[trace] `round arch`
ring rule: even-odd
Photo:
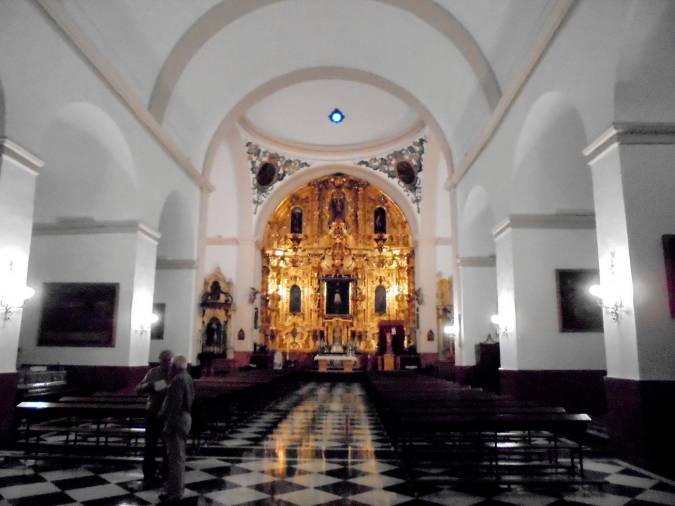
[[[291,193],[315,179],[338,172],[362,179],[373,185],[392,199],[399,207],[405,216],[409,224],[413,240],[417,239],[419,235],[419,222],[415,211],[412,205],[405,195],[396,187],[390,184],[373,172],[367,171],[360,167],[349,164],[328,164],[305,169],[294,177],[279,184],[261,207],[254,224],[254,240],[261,242],[268,222],[278,205]]]
[[[249,0],[245,2],[221,2],[207,11],[191,25],[175,44],[162,66],[154,85],[149,103],[149,111],[161,123],[167,110],[173,92],[181,76],[193,58],[208,41],[228,25],[245,16],[263,8],[284,1],[282,0]],[[495,73],[476,41],[467,29],[448,11],[431,0],[417,0],[413,2],[398,0],[373,0],[379,3],[396,7],[407,12],[425,22],[444,36],[462,54],[477,78],[490,109],[494,110],[501,96],[501,91]]]
[[[192,222],[193,222],[192,210],[184,196],[176,191],[172,191],[165,199],[161,212],[158,229],[161,235],[157,251],[159,257],[174,259],[190,259],[194,257],[195,241]]]
[[[460,256],[486,256],[494,254],[495,248],[492,231],[495,224],[494,213],[490,203],[489,197],[487,192],[482,186],[476,185],[470,191],[462,207],[459,229],[460,237],[461,241],[459,242],[460,252]]]
[[[36,221],[49,221],[55,217],[68,216],[87,216],[103,220],[116,219],[137,219],[140,213],[138,183],[133,155],[128,142],[120,127],[111,116],[97,105],[87,102],[70,102],[59,109],[48,123],[41,144],[41,152],[46,162],[37,181],[35,205]],[[82,188],[87,188],[87,192],[81,192]]]
[[[591,175],[582,152],[588,141],[581,115],[577,109],[562,92],[549,91],[538,97],[529,110],[521,129],[515,148],[510,196],[510,214],[529,214],[552,213],[564,210],[593,211],[593,200]]]

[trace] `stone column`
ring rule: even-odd
[[[569,324],[562,326],[558,278],[569,271],[597,271],[597,254],[594,216],[590,214],[554,214],[550,215],[513,215],[496,228],[498,301],[499,313],[504,322],[499,336],[501,355],[500,383],[502,392],[518,398],[535,400],[562,405],[573,411],[602,411],[604,406],[604,392],[602,379],[605,374],[605,365],[602,326],[581,329]],[[588,286],[577,286],[575,303],[581,308],[583,303],[593,311],[601,312],[588,290]]]
[[[456,363],[455,367],[456,379],[460,384],[471,384],[473,370],[476,363],[476,345],[485,340],[488,334],[492,334],[496,341],[494,329],[490,321],[491,315],[497,313],[497,300],[496,263],[495,256],[480,256],[468,257],[459,257],[457,263],[459,275],[461,306],[461,316],[459,328],[459,336],[456,341]]]
[[[584,151],[592,170],[601,282],[608,292],[604,304],[621,303],[616,320],[607,311],[604,316],[607,363],[606,387],[608,407],[608,428],[613,444],[619,449],[645,463],[667,470],[675,448],[675,438],[672,433],[675,418],[666,406],[675,396],[675,320],[670,312],[662,240],[662,235],[675,233],[675,124],[614,124]]]
[[[37,171],[43,165],[42,161],[23,148],[6,138],[0,138],[0,294],[3,304],[14,303],[16,292],[26,285],[34,207],[34,197]],[[18,308],[7,308],[10,312],[5,313],[5,307],[0,307],[0,441],[4,440],[13,418],[17,378],[17,352],[23,312]]]
[[[33,228],[33,242],[29,267],[29,283],[36,287],[37,295],[26,305],[24,321],[21,330],[21,363],[27,364],[66,365],[69,370],[69,380],[76,386],[92,390],[116,390],[134,385],[146,371],[149,359],[150,325],[154,288],[158,233],[138,221],[96,221],[92,219],[65,219],[52,223],[36,224]],[[40,290],[49,282],[60,283],[114,283],[118,285],[114,338],[112,346],[38,346],[43,297]]]

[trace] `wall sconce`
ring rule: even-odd
[[[155,313],[151,313],[147,319],[147,323],[141,323],[136,331],[140,334],[150,331],[152,326],[160,320],[160,316]]]
[[[10,261],[7,269],[4,273],[0,273],[0,312],[3,312],[3,320],[9,320],[16,311],[23,309],[24,302],[35,294],[35,289],[25,285],[23,281],[19,279],[14,270],[14,262]]]
[[[620,316],[620,312],[623,308],[623,304],[621,299],[615,291],[609,289],[605,286],[594,284],[589,287],[589,293],[596,298],[599,305],[603,308],[613,321],[618,321]]]
[[[24,286],[23,287],[11,289],[6,293],[0,295],[0,310],[2,311],[4,320],[9,320],[16,311],[23,309],[24,301],[30,299],[35,293],[35,291],[32,287]]]
[[[490,318],[491,323],[495,326],[495,333],[498,338],[501,337],[508,338],[508,329],[505,320],[501,315],[497,314],[493,314]]]

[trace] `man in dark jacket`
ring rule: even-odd
[[[140,395],[148,395],[145,426],[145,451],[143,463],[143,471],[144,479],[151,480],[156,477],[157,467],[156,459],[158,455],[158,441],[162,434],[163,422],[158,416],[165,397],[170,380],[170,372],[173,353],[169,350],[163,350],[159,356],[159,365],[150,369],[136,389],[136,393]],[[166,459],[164,456],[162,466],[162,474],[166,476]]]
[[[190,413],[195,394],[194,383],[187,371],[187,360],[184,356],[178,355],[173,358],[172,365],[172,377],[164,403],[160,412],[160,416],[164,422],[164,440],[167,452],[168,472],[166,486],[166,494],[160,494],[160,500],[168,502],[178,502],[182,498],[184,490],[184,476],[186,451],[185,446],[187,437],[190,431],[192,421]]]

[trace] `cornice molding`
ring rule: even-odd
[[[505,90],[485,127],[481,137],[468,152],[453,174],[443,186],[448,190],[457,185],[465,176],[492,140],[513,105],[526,85],[541,61],[546,51],[555,38],[564,22],[568,17],[576,4],[576,0],[558,0],[555,5],[542,34],[536,42],[524,67],[512,80],[509,87]]]
[[[67,40],[82,54],[84,60],[101,80],[120,100],[131,113],[193,182],[199,187],[210,188],[210,184],[195,167],[191,161],[169,134],[148,110],[132,88],[125,83],[117,70],[103,55],[96,46],[67,14],[60,3],[49,0],[35,0],[36,4],[40,7],[64,35]]]
[[[573,213],[565,214],[561,213],[546,215],[542,214],[512,215],[493,229],[493,235],[495,239],[510,229],[585,229],[592,230],[596,228],[594,213]]]
[[[157,257],[156,270],[193,270],[197,268],[197,261],[193,259],[173,259],[162,257]]]
[[[161,234],[157,231],[142,222],[133,220],[125,221],[99,221],[89,218],[61,218],[55,223],[33,223],[33,236],[49,236],[105,234],[125,234],[138,233],[155,242],[159,241]]]
[[[496,255],[491,255],[489,256],[477,256],[457,257],[457,265],[460,267],[478,267],[482,268],[489,267],[496,267]]]
[[[0,137],[0,156],[5,156],[18,164],[23,169],[32,175],[37,175],[39,169],[43,167],[44,162],[39,158],[26,149],[6,137]]]
[[[675,144],[675,123],[650,123],[628,122],[618,122],[613,124],[588,146],[583,151],[584,156],[591,162],[606,153],[609,149],[618,144],[625,145],[651,145],[655,144],[668,145]]]
[[[240,238],[234,237],[212,236],[206,238],[206,245],[209,246],[240,245]]]

